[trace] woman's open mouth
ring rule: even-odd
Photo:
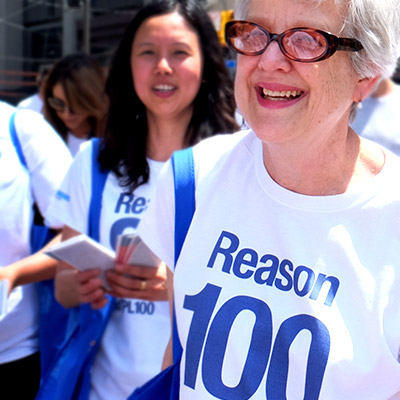
[[[297,90],[275,91],[270,90],[265,88],[261,88],[260,91],[263,99],[267,99],[273,101],[282,101],[293,100],[301,96],[302,92],[303,91]]]

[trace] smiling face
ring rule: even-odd
[[[203,68],[203,57],[198,36],[195,31],[177,12],[168,14],[152,17],[144,21],[138,30],[132,45],[131,60],[131,68],[135,90],[138,96],[147,108],[148,115],[158,118],[179,118],[184,114],[193,113],[193,102],[200,88]]]
[[[277,41],[272,41],[263,54],[256,56],[239,56],[235,84],[235,92],[238,105],[245,119],[264,143],[284,143],[300,139],[310,144],[320,140],[328,140],[339,132],[347,133],[348,118],[352,102],[360,100],[368,89],[368,80],[359,80],[352,67],[348,52],[338,51],[329,59],[309,64],[292,61],[285,57],[279,48]],[[340,30],[343,22],[338,11],[331,1],[326,1],[319,7],[314,7],[313,3],[302,0],[252,0],[248,12],[247,20],[259,24],[270,32],[279,33],[291,28],[302,27],[320,29],[340,36]]]

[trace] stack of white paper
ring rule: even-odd
[[[105,271],[109,270],[114,268],[115,262],[141,266],[158,267],[162,260],[156,257],[140,238],[134,234],[125,234],[118,237],[116,248],[116,253],[83,234],[76,236],[50,247],[45,253],[49,256],[60,261],[63,261],[80,270],[84,271],[89,269],[98,268],[102,270],[101,278],[106,289],[110,289],[105,278]]]

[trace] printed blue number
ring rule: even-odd
[[[202,375],[204,384],[206,388],[210,393],[218,398],[227,400],[240,399],[248,399],[256,392],[262,380],[268,361],[271,348],[272,328],[272,319],[269,307],[263,302],[257,299],[245,296],[239,296],[229,300],[220,308],[211,324],[205,345],[202,368]],[[256,317],[247,357],[241,377],[240,381],[236,387],[229,387],[224,384],[222,380],[222,373],[226,349],[232,325],[236,317],[244,310],[249,310],[253,312]]]
[[[266,393],[268,399],[275,400],[286,399],[286,389],[289,366],[289,354],[290,346],[298,334],[303,330],[309,330],[312,338],[307,363],[307,369],[304,396],[304,400],[316,400],[318,399],[329,354],[330,344],[330,337],[329,332],[324,324],[314,317],[307,315],[298,315],[288,319],[282,323],[277,334],[272,354],[267,378]]]
[[[311,334],[311,343],[308,356],[306,378],[304,392],[304,400],[318,400],[330,351],[330,337],[329,332],[323,323],[314,317],[307,315],[299,315],[291,317],[282,323],[272,346],[273,337],[272,314],[267,304],[260,300],[246,296],[238,296],[231,299],[221,306],[212,320],[211,318],[221,291],[220,287],[208,283],[201,292],[193,296],[186,296],[184,302],[184,308],[194,312],[187,340],[186,349],[184,384],[194,389],[200,363],[201,355],[204,346],[202,365],[202,377],[204,385],[211,395],[219,399],[234,400],[245,400],[250,398],[257,390],[267,369],[266,397],[270,400],[279,400],[286,399],[286,394],[289,365],[289,350],[294,340],[301,331],[308,330]],[[245,310],[253,312],[255,316],[255,321],[252,331],[248,352],[239,383],[233,387],[224,384],[222,377],[226,349],[233,324],[238,315]],[[247,342],[242,344],[247,347]],[[207,330],[210,325],[208,335]]]
[[[140,221],[141,220],[137,218],[127,217],[118,220],[114,222],[110,230],[110,242],[111,248],[115,250],[117,239],[118,236],[124,232],[124,230],[131,228],[132,229],[136,230],[138,225]]]
[[[194,312],[187,341],[186,363],[184,384],[194,389],[201,353],[205,338],[207,328],[221,290],[221,288],[210,284],[207,284],[203,290],[198,294],[194,296],[185,296],[184,308]]]

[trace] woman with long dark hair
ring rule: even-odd
[[[100,147],[98,162],[102,170],[109,172],[102,197],[102,206],[99,224],[100,241],[104,246],[114,249],[119,234],[135,231],[151,198],[159,171],[174,151],[186,147],[214,134],[233,132],[238,129],[235,119],[235,105],[232,83],[224,63],[222,51],[213,25],[207,14],[195,0],[163,0],[154,2],[140,10],[127,28],[113,61],[106,87],[110,102],[105,134]],[[85,370],[91,368],[91,384],[79,386],[73,390],[82,394],[86,387],[91,399],[125,399],[137,387],[161,370],[162,357],[169,338],[169,311],[165,281],[165,265],[154,268],[116,264],[115,269],[107,274],[107,281],[111,288],[109,292],[116,301],[107,296],[101,282],[99,268],[79,273],[69,265],[60,262],[56,278],[56,297],[66,307],[74,307],[86,303],[103,312],[112,303],[113,308],[92,365],[86,365]],[[77,156],[50,210],[64,222],[63,240],[88,231],[87,221],[91,194],[91,161],[93,146],[89,143]],[[67,375],[74,366],[66,365],[58,369]]]

